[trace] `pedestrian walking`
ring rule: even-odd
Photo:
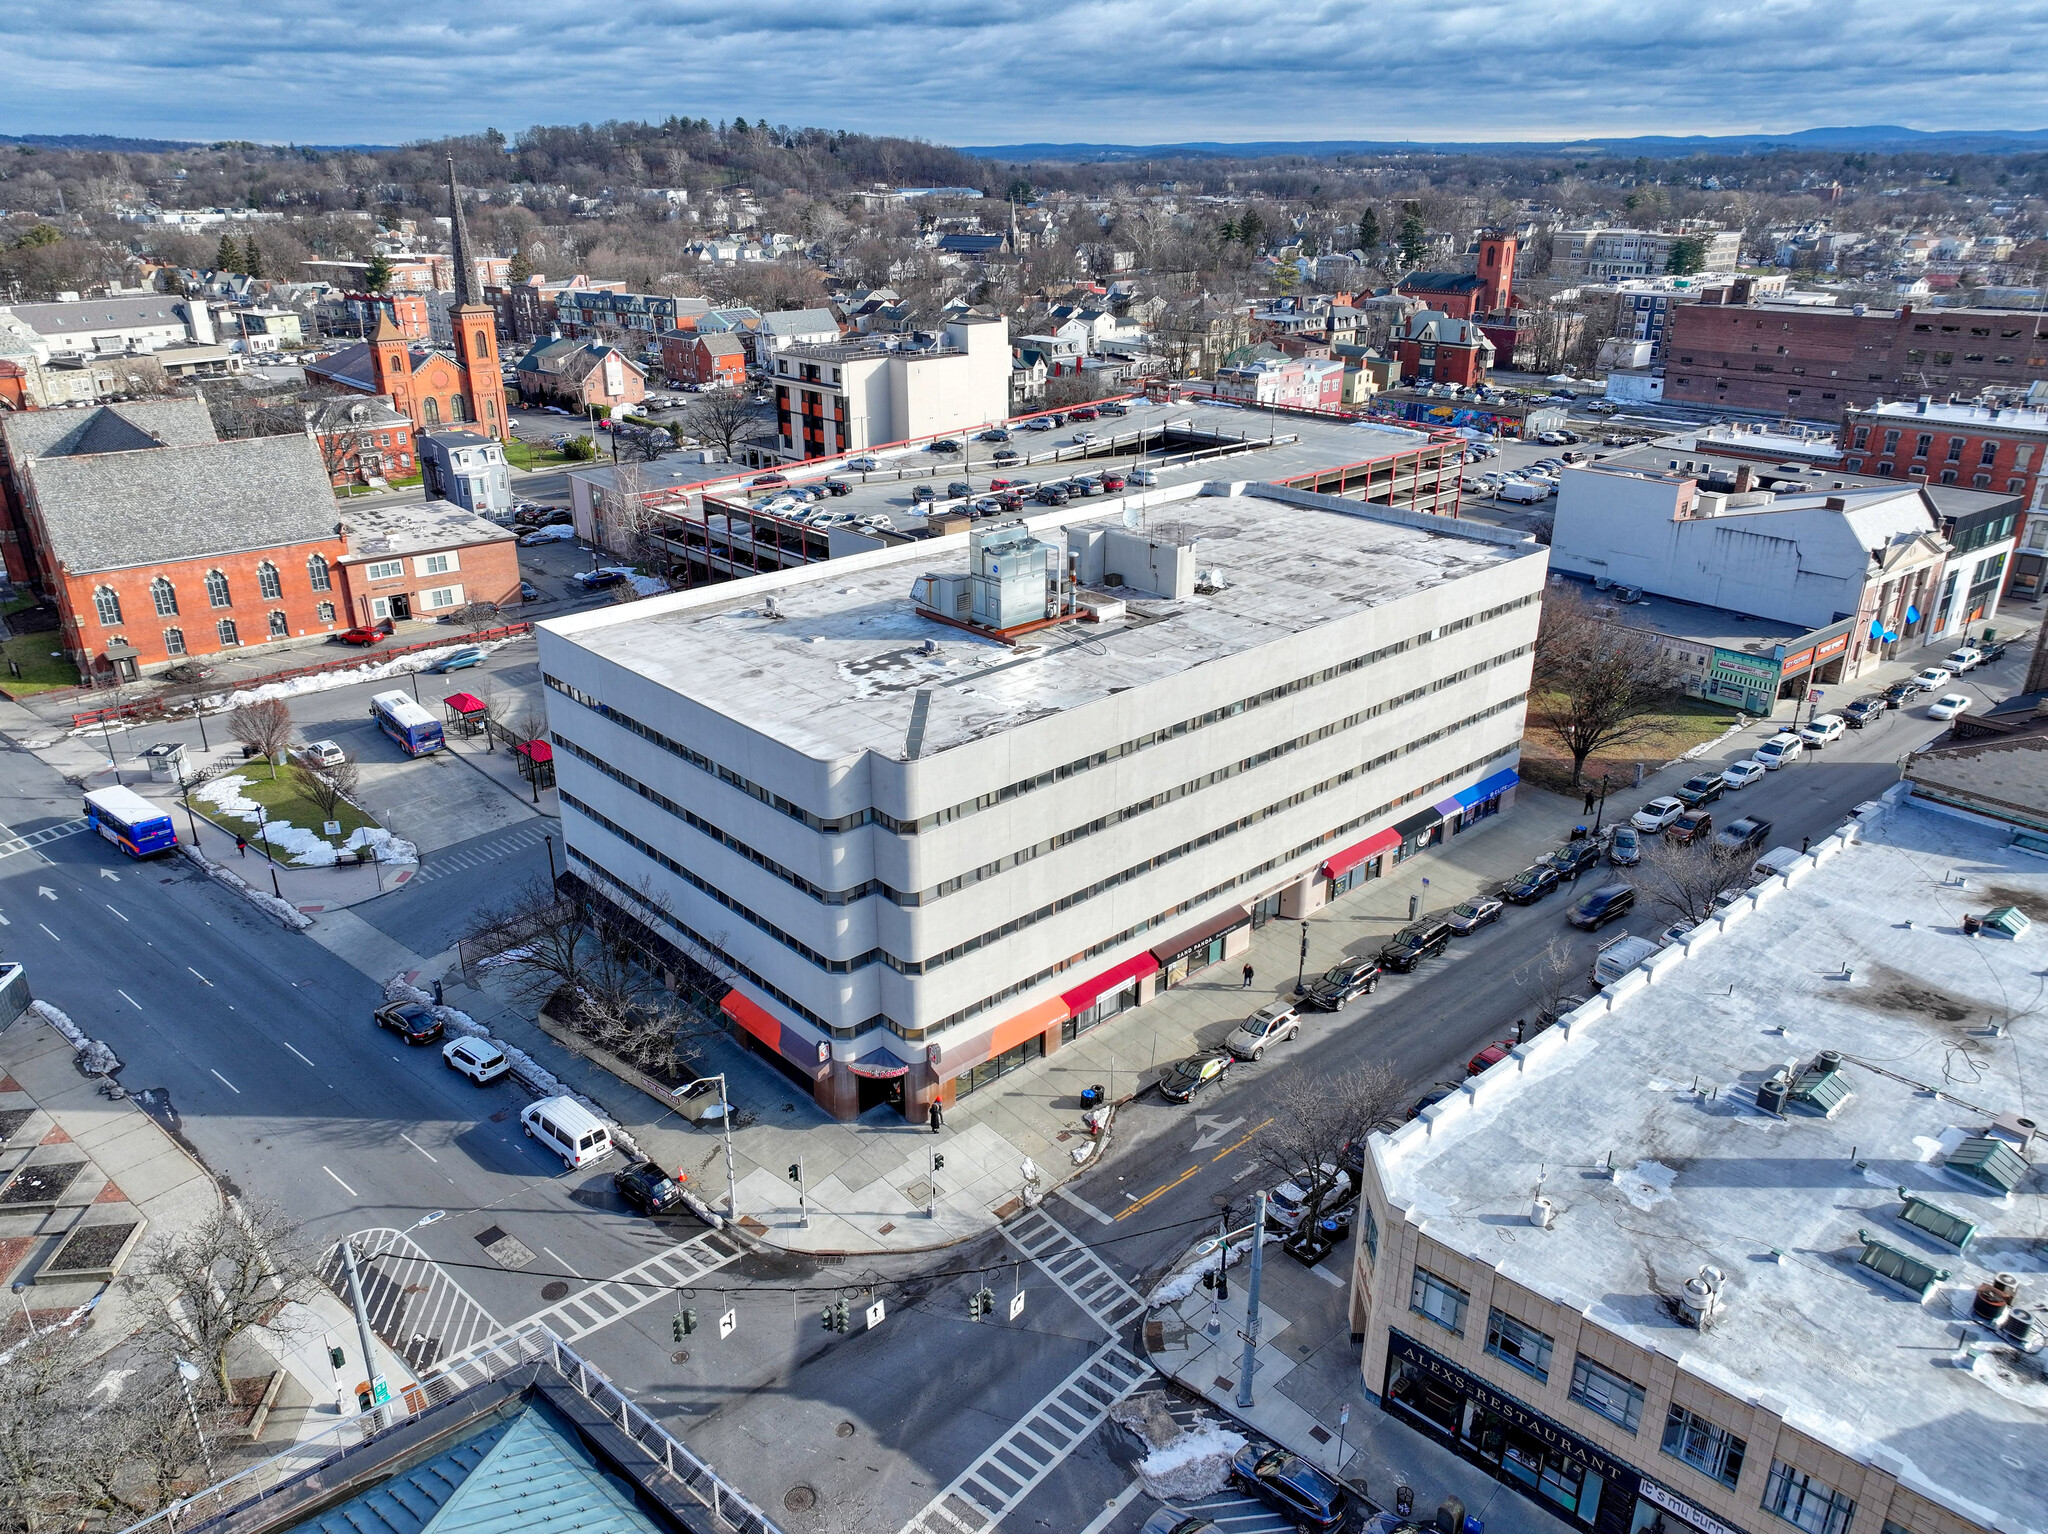
[[[1252,963],[1246,962],[1242,969],[1242,989],[1248,989],[1252,987],[1254,979],[1254,969]]]
[[[1597,796],[1593,790],[1589,789],[1584,796],[1582,813],[1591,813],[1594,809]]]
[[[936,1135],[941,1132],[943,1121],[943,1110],[940,1102],[936,1097],[929,1103],[928,1114],[928,1120],[931,1131]]]

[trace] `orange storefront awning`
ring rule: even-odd
[[[781,1024],[763,1008],[736,990],[730,990],[721,1002],[721,1008],[735,1023],[770,1049],[780,1053]]]
[[[996,1027],[990,1034],[989,1057],[999,1056],[1028,1038],[1042,1033],[1070,1015],[1067,1005],[1060,997],[1054,997],[1008,1019]]]

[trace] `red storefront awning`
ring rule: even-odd
[[[1401,837],[1398,831],[1386,829],[1329,857],[1323,865],[1324,873],[1331,878],[1339,878],[1364,861],[1400,844]]]
[[[1062,994],[1061,999],[1073,1014],[1077,1014],[1094,1004],[1101,996],[1120,989],[1126,984],[1156,971],[1160,965],[1150,951],[1137,955]]]

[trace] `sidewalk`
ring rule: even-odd
[[[1248,1292],[1248,1271],[1242,1263],[1230,1270],[1230,1299],[1219,1306],[1219,1335],[1209,1336],[1211,1296],[1200,1288],[1180,1304],[1155,1311],[1143,1327],[1143,1346],[1154,1367],[1246,1426],[1335,1474],[1364,1483],[1370,1499],[1391,1508],[1397,1485],[1412,1488],[1415,1515],[1426,1522],[1445,1495],[1456,1495],[1488,1534],[1557,1534],[1563,1523],[1516,1491],[1381,1410],[1366,1394],[1360,1372],[1360,1350],[1348,1331],[1348,1288],[1353,1246],[1348,1240],[1315,1268],[1305,1268],[1274,1243],[1265,1246],[1259,1345],[1254,1355],[1253,1406],[1237,1405]]]

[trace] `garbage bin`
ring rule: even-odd
[[[186,758],[186,747],[181,743],[164,743],[150,746],[141,755],[148,764],[152,782],[178,782],[182,776],[182,768]]]
[[[1105,1089],[1100,1083],[1084,1088],[1080,1095],[1084,1106],[1092,1107],[1101,1104],[1105,1099]]]

